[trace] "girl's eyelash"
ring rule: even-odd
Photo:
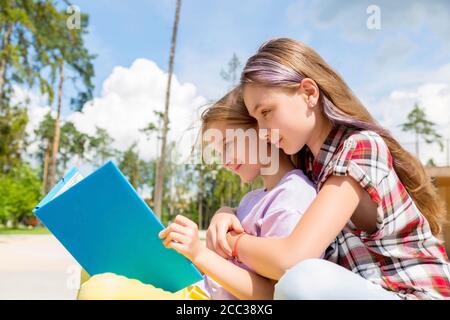
[[[265,110],[261,111],[262,116],[264,117],[271,111],[269,110]]]

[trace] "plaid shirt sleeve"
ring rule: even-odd
[[[325,170],[326,174],[322,178],[322,184],[330,175],[343,176],[349,176],[359,183],[362,188],[368,193],[373,202],[380,208],[382,208],[383,197],[390,192],[390,186],[385,183],[389,180],[389,176],[393,171],[393,167],[392,158],[388,148],[383,139],[378,135],[369,131],[353,133],[343,141],[335,156],[330,162]],[[386,217],[384,210],[378,210],[377,223],[377,233],[372,236],[380,235]]]
[[[368,193],[373,201],[378,205],[381,200],[381,196],[384,192],[379,189],[383,187],[382,182],[388,175],[392,167],[392,159],[388,148],[381,137],[358,133],[352,135],[345,140],[343,144],[340,152],[330,164],[331,170],[329,174],[341,176],[349,175],[357,181]]]

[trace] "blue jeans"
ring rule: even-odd
[[[396,300],[400,299],[396,294],[376,285],[362,277],[343,267],[329,261],[320,259],[309,259],[301,262],[291,268],[284,274],[275,287],[274,299],[281,300],[310,300],[314,299],[321,300],[348,300]]]

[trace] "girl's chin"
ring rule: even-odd
[[[299,147],[295,146],[291,146],[283,145],[280,148],[285,154],[290,155],[294,155],[298,152],[303,148],[303,146]]]
[[[294,155],[297,151],[291,149],[285,146],[283,146],[280,148],[285,154],[290,155]]]
[[[257,175],[254,177],[240,175],[240,178],[241,182],[246,183],[250,183],[254,181],[257,177],[259,175]]]

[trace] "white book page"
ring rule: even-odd
[[[54,199],[67,190],[76,184],[84,178],[82,174],[78,172],[77,172],[67,181],[66,182],[64,186],[58,191],[52,199],[52,200]]]

